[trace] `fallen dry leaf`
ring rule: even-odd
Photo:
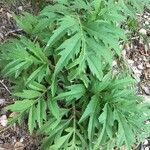
[[[16,142],[14,146],[14,150],[23,150],[24,148],[24,144],[20,142]]]
[[[8,116],[11,118],[13,118],[17,116],[19,114],[17,112],[13,112]]]

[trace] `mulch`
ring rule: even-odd
[[[1,76],[0,78],[0,150],[38,150],[39,148],[39,144],[38,137],[35,135],[30,135],[27,128],[27,124],[25,121],[20,127],[20,125],[16,123],[10,126],[11,125],[6,125],[8,121],[7,118],[12,117],[16,115],[17,114],[9,112],[4,108],[9,104],[11,104],[14,100],[11,96],[11,92],[9,88],[11,86],[8,81],[5,81]],[[0,43],[4,42],[11,37],[13,37],[17,34],[22,32],[22,30],[18,28],[12,17],[12,13],[19,14],[24,11],[33,12],[32,7],[30,3],[16,2],[11,4],[7,4],[3,2],[0,2]]]

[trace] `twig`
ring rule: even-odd
[[[17,32],[24,31],[21,29],[15,29],[17,30],[13,30],[8,32],[4,35],[6,37],[10,35],[11,34],[13,34]]]
[[[2,85],[7,91],[10,95],[12,94],[8,88],[4,83],[3,80],[0,80],[0,82]]]
[[[5,127],[1,129],[0,128],[0,133],[4,132],[5,131],[11,127],[11,125],[10,125],[6,127]]]

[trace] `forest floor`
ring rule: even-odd
[[[129,38],[129,40],[123,47],[123,58],[126,64],[133,76],[138,82],[137,87],[138,94],[143,97],[145,100],[150,102],[150,10],[146,9],[143,14],[137,14],[138,21],[138,25],[135,30]],[[7,118],[13,117],[17,114],[6,111],[5,106],[6,106],[14,101],[11,96],[11,86],[7,80],[0,76],[0,150],[37,150],[39,142],[38,141],[38,137],[29,135],[27,130],[27,126],[25,122],[20,127],[17,123],[11,126],[6,124],[8,122]],[[23,32],[17,26],[12,17],[12,13],[19,14],[24,11],[32,12],[32,7],[30,3],[20,3],[8,5],[0,2],[0,43],[4,42],[11,37],[15,37],[17,34]],[[148,138],[137,148],[140,150],[150,150],[150,142]],[[117,61],[114,61],[114,72],[117,67]]]

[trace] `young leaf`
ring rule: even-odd
[[[31,107],[34,103],[34,101],[32,100],[24,100],[20,101],[15,101],[15,103],[6,107],[8,109],[14,112],[22,112],[26,110]]]
[[[70,90],[71,91],[67,92],[61,93],[56,97],[53,99],[58,100],[65,99],[66,101],[70,101],[74,99],[76,99],[76,100],[82,97],[85,93],[85,87],[81,84],[75,84],[77,85],[73,85],[66,88]]]
[[[75,54],[78,54],[80,49],[80,36],[79,34],[75,34],[75,35],[71,37],[71,38],[67,40],[61,45],[60,46],[58,49],[64,49],[59,53],[61,56],[59,60],[56,65],[54,73],[55,75],[59,73],[62,68],[67,65],[69,60],[75,56]]]
[[[14,94],[16,96],[27,99],[31,99],[36,98],[41,96],[41,93],[37,91],[31,90],[23,90],[23,92],[19,92]]]
[[[38,101],[36,113],[37,113],[37,120],[39,127],[40,128],[41,128],[43,124],[43,120],[46,120],[46,109],[47,105],[46,107],[46,102],[42,99]]]
[[[54,31],[52,36],[50,38],[46,46],[45,50],[47,50],[47,47],[51,46],[63,36],[67,31],[68,30],[77,24],[76,19],[70,16],[66,16],[60,20],[61,22],[60,21],[60,26]]]
[[[124,139],[127,149],[127,150],[131,150],[131,147],[134,142],[135,142],[134,139],[134,135],[131,129],[131,128],[128,123],[125,117],[118,111],[114,112],[116,113],[116,118],[118,121],[119,126],[118,133],[118,139],[122,138],[123,141]]]
[[[42,84],[39,83],[35,81],[32,82],[28,85],[30,89],[31,88],[33,90],[42,92],[46,91],[46,87]]]
[[[98,100],[96,96],[93,96],[87,106],[79,121],[79,123],[83,122],[84,120],[92,114],[93,114],[98,104]]]
[[[43,68],[44,67],[46,66],[41,66],[33,72],[28,78],[26,82],[26,84],[27,84],[34,80],[38,75]]]
[[[36,109],[34,105],[30,108],[28,119],[28,127],[31,134],[32,134],[34,129],[36,126],[35,119],[37,114],[36,113]]]
[[[90,69],[94,76],[95,74],[97,78],[101,81],[103,76],[102,67],[101,61],[100,57],[95,57],[95,55],[91,54],[89,54],[87,58],[87,61]]]
[[[99,116],[99,122],[104,125],[103,126],[101,133],[98,138],[97,141],[96,146],[95,144],[95,148],[98,148],[103,140],[103,139],[107,134],[108,136],[111,140],[113,136],[113,132],[112,128],[114,120],[113,113],[108,103],[106,103],[103,109],[103,113]]]
[[[59,150],[62,145],[68,140],[71,135],[71,133],[68,134],[63,136],[62,136],[57,139],[56,140],[54,144],[54,145],[51,146],[50,149],[55,150]]]
[[[48,104],[50,110],[56,119],[60,119],[60,109],[58,105],[56,100],[54,99],[49,99]]]

